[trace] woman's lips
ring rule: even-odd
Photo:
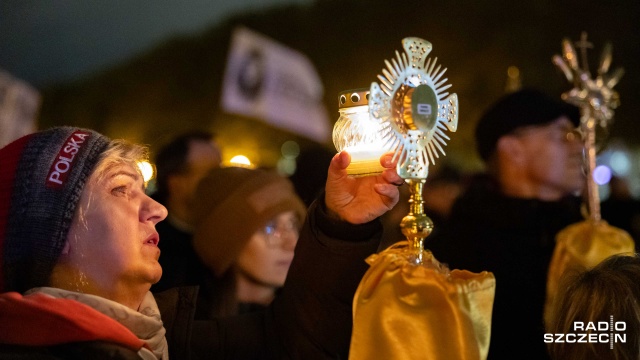
[[[153,245],[153,246],[157,246],[159,242],[159,236],[157,232],[155,232],[145,239],[144,244]]]

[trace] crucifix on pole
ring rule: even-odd
[[[575,42],[576,47],[580,49],[581,56],[582,60],[582,70],[586,73],[590,75],[590,73],[587,58],[587,50],[593,48],[593,44],[588,41],[587,40],[587,32],[583,31],[582,31],[580,40]]]

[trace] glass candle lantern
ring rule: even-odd
[[[382,126],[376,119],[372,119],[369,114],[369,89],[364,88],[344,91],[339,94],[339,112],[340,116],[333,129],[333,142],[338,152],[345,150],[351,155],[351,162],[347,170],[348,175],[365,176],[380,173],[384,170],[380,163],[380,158],[385,152],[384,143],[382,137]]]

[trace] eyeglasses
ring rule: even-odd
[[[533,131],[545,132],[549,135],[547,137],[552,140],[565,142],[570,143],[576,141],[581,141],[584,139],[583,134],[579,127],[553,126],[537,126],[529,126],[517,129],[512,132],[513,135],[518,136],[523,136]]]
[[[275,221],[271,221],[266,224],[262,230],[265,236],[265,240],[268,247],[274,248],[282,246],[287,240],[297,242],[299,235],[299,222],[291,220],[279,223]]]
[[[584,135],[580,128],[576,127],[577,128],[563,129],[562,128],[561,134],[563,135],[561,138],[564,142],[583,141],[584,139]]]

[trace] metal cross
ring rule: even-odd
[[[587,59],[587,49],[591,49],[593,48],[593,44],[587,41],[587,32],[583,31],[581,34],[581,36],[580,40],[575,42],[576,47],[580,49],[582,59],[583,71],[587,73],[588,74],[590,74]]]

